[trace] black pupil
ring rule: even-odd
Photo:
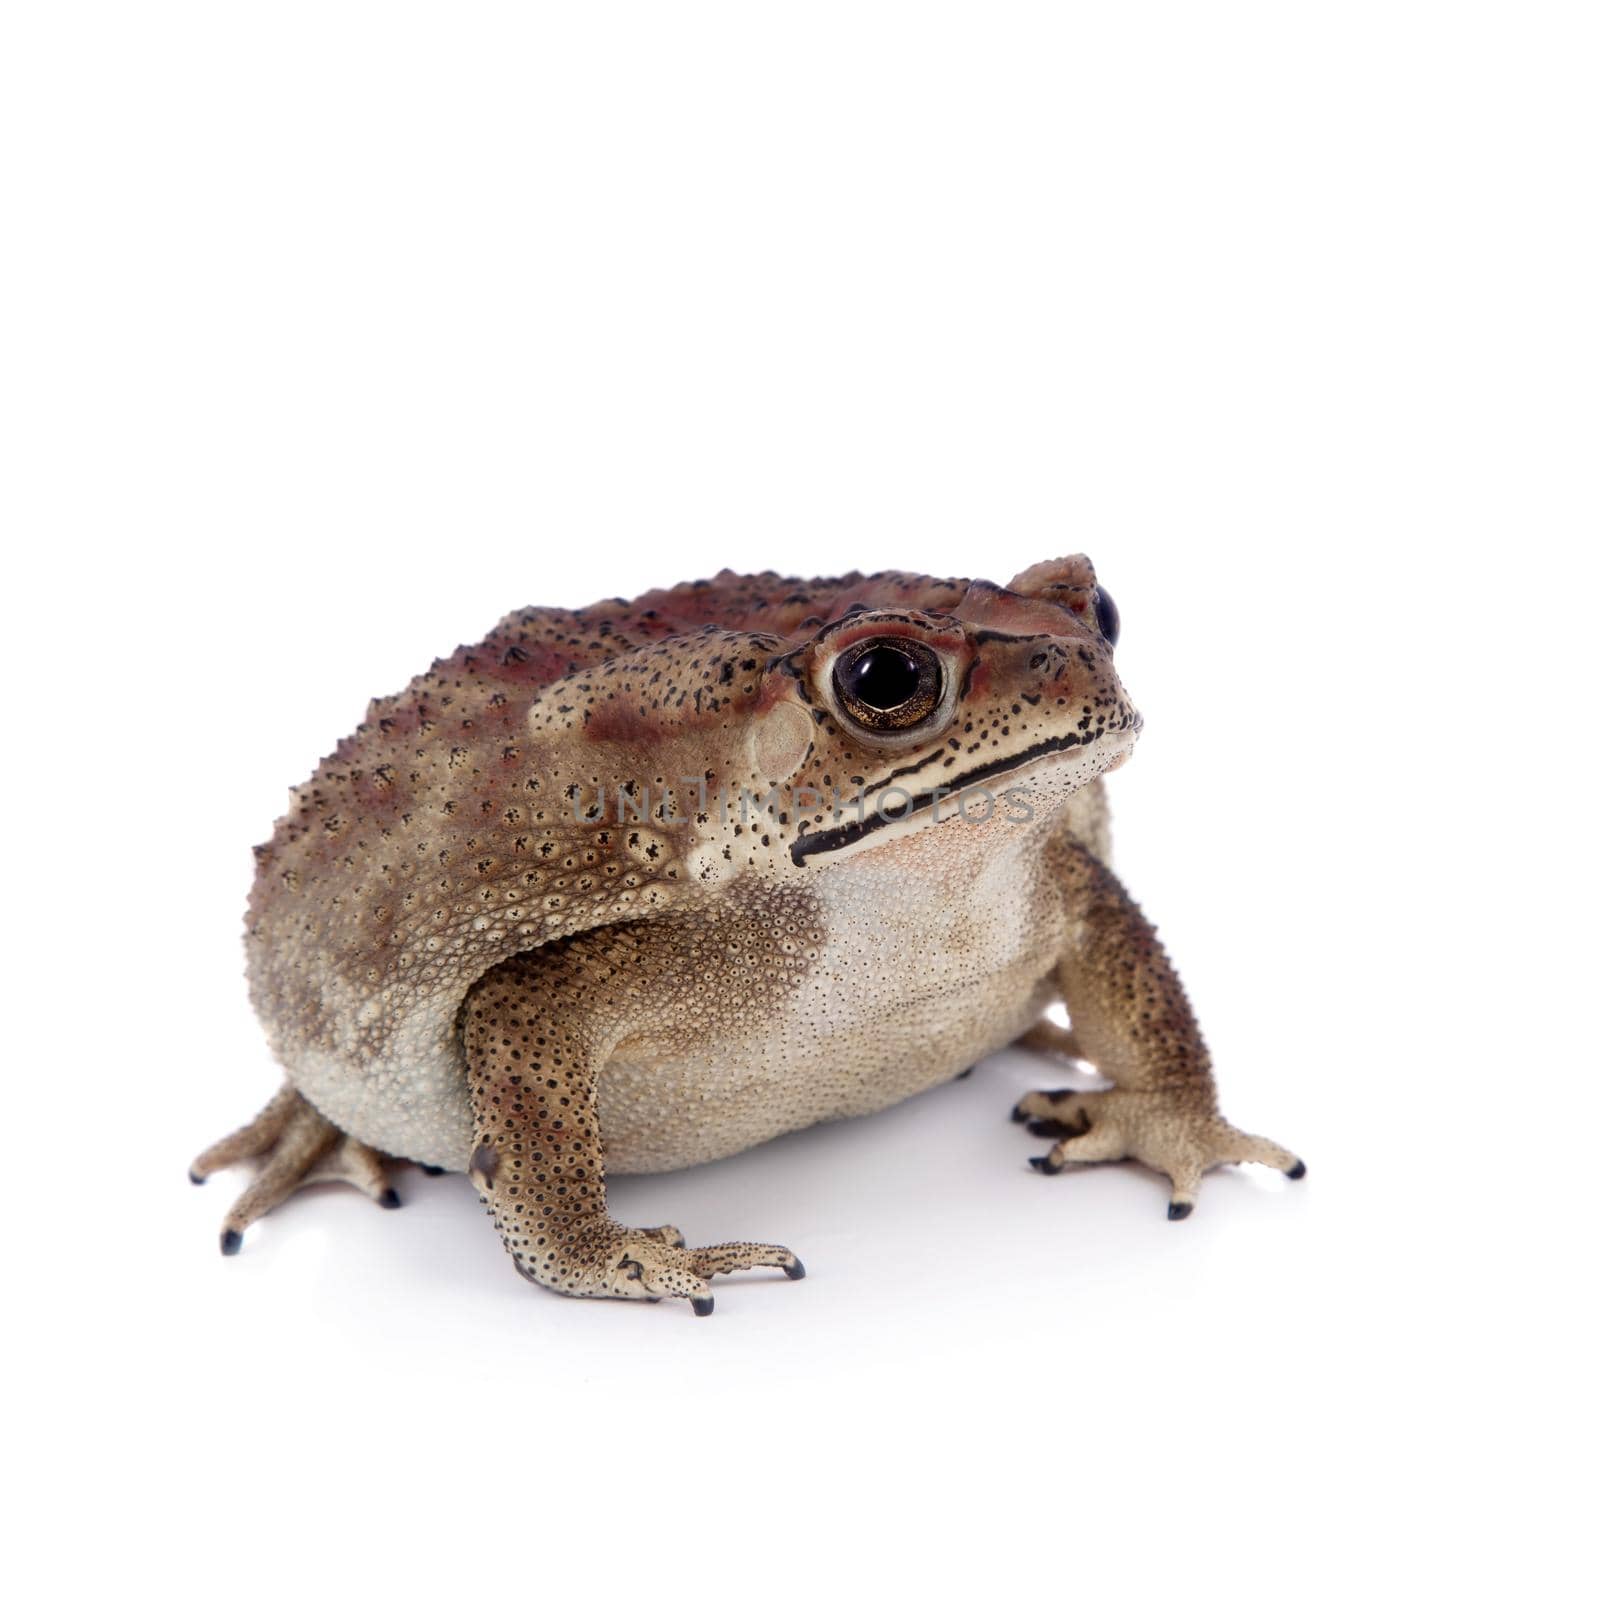
[[[1094,602],[1095,617],[1100,631],[1107,644],[1114,647],[1118,640],[1120,632],[1120,618],[1116,604],[1106,590],[1096,587]]]
[[[851,663],[848,669],[848,688],[851,695],[866,705],[878,711],[889,711],[909,701],[917,691],[920,675],[918,663],[908,654],[892,647],[878,646],[864,652]]]

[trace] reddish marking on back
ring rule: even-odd
[[[767,573],[742,578],[725,572],[710,580],[648,592],[617,616],[626,616],[630,627],[642,626],[645,619],[662,626],[662,632],[692,632],[711,623],[735,631],[767,632],[787,639],[808,634],[845,614],[852,606],[949,610],[967,589],[967,580],[940,580],[896,571],[866,576],[854,572],[838,579],[804,580]]]
[[[618,699],[592,708],[581,722],[581,731],[584,737],[594,742],[625,742],[643,747],[649,747],[665,743],[669,736],[681,730],[682,722],[675,719],[667,721],[646,702]]]
[[[755,697],[752,708],[757,714],[764,713],[781,700],[796,698],[792,685],[781,673],[770,673],[765,676]]]

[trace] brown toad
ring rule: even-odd
[[[624,1228],[606,1212],[605,1175],[703,1163],[814,1122],[873,1111],[952,1077],[1013,1040],[1087,1060],[1112,1083],[1105,1092],[1029,1094],[1012,1114],[1056,1141],[1037,1169],[1134,1156],[1171,1178],[1171,1218],[1188,1215],[1202,1174],[1217,1163],[1256,1160],[1298,1178],[1305,1167],[1283,1147],[1236,1131],[1218,1113],[1208,1055],[1178,979],[1153,931],[1111,872],[1102,776],[1127,758],[1141,725],[1113,669],[1117,613],[1084,556],[1029,567],[1007,586],[891,573],[812,582],[732,574],[574,611],[527,608],[368,710],[367,718],[301,788],[259,858],[246,924],[250,992],[289,1082],[255,1121],[199,1157],[195,1181],[245,1156],[263,1164],[224,1222],[223,1251],[237,1250],[244,1228],[312,1177],[339,1176],[392,1205],[385,1156],[469,1172],[521,1274],[570,1295],[687,1299],[708,1312],[712,1274],[765,1264],[803,1275],[789,1249],[742,1243],[686,1249],[674,1228]],[[1070,1031],[1044,1016],[1064,1000]]]

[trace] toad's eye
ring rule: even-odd
[[[1108,646],[1115,648],[1120,634],[1120,617],[1117,606],[1107,590],[1101,587],[1096,587],[1093,601],[1095,618],[1100,631]]]
[[[851,718],[865,728],[877,731],[912,729],[927,719],[940,704],[942,680],[939,659],[932,650],[917,640],[894,638],[861,641],[843,653],[834,666],[834,688],[840,705]]]

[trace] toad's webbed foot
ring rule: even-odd
[[[1295,1180],[1306,1175],[1305,1163],[1280,1145],[1239,1131],[1206,1105],[1167,1091],[1115,1088],[1105,1091],[1037,1091],[1022,1097],[1012,1112],[1014,1120],[1027,1122],[1030,1131],[1057,1141],[1046,1155],[1032,1159],[1032,1166],[1048,1175],[1058,1173],[1068,1166],[1133,1158],[1168,1177],[1172,1187],[1168,1218],[1179,1221],[1192,1212],[1201,1176],[1212,1168],[1226,1163],[1255,1162],[1273,1167]]]
[[[675,1227],[629,1228],[599,1216],[559,1240],[554,1233],[526,1232],[500,1225],[518,1271],[526,1278],[575,1297],[659,1300],[672,1297],[689,1300],[697,1316],[709,1315],[714,1308],[711,1281],[712,1275],[765,1266],[781,1268],[791,1280],[805,1276],[805,1268],[791,1250],[778,1246],[739,1242],[696,1248],[686,1248],[681,1234]]]
[[[223,1254],[232,1255],[240,1250],[244,1230],[303,1186],[314,1182],[341,1181],[351,1184],[385,1208],[399,1207],[400,1199],[388,1180],[383,1155],[347,1135],[326,1119],[291,1086],[286,1084],[252,1122],[207,1148],[190,1167],[191,1182],[202,1183],[214,1173],[243,1160],[258,1159],[262,1165],[225,1217],[220,1242]]]

